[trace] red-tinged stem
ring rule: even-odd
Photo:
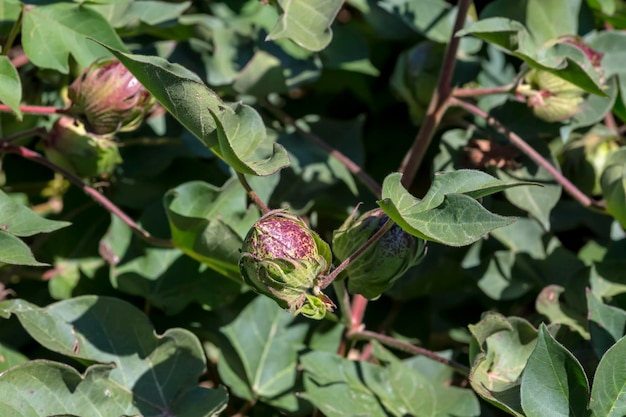
[[[173,247],[173,243],[169,240],[154,237],[140,226],[117,206],[106,197],[72,173],[52,162],[40,154],[22,146],[17,146],[7,145],[0,148],[0,152],[11,153],[16,154],[50,168],[55,171],[60,173],[71,182],[81,189],[95,201],[102,206],[108,211],[116,216],[132,229],[135,234],[147,242],[155,246],[162,247]]]
[[[497,120],[475,105],[468,102],[451,97],[449,100],[450,105],[460,107],[473,114],[486,120],[487,123],[509,139],[511,143],[530,158],[538,165],[542,167],[552,175],[558,183],[562,185],[565,191],[584,206],[587,207],[604,211],[606,210],[600,203],[592,199],[586,195],[572,183],[548,161],[518,135],[508,129]]]
[[[500,94],[504,94],[512,92],[515,87],[515,84],[508,84],[508,85],[492,87],[476,88],[455,88],[452,93],[452,96],[457,97],[475,97],[487,95]]]
[[[352,330],[356,331],[361,326],[366,309],[369,300],[361,295],[359,294],[355,294],[352,301],[351,324]]]
[[[47,134],[46,128],[39,127],[16,133],[16,134],[4,138],[0,138],[0,146],[22,139],[27,138],[33,136],[43,136]]]
[[[244,175],[238,172],[237,171],[237,176],[240,182],[250,197],[263,213],[263,214],[267,214],[270,210],[268,206],[264,203],[258,195],[251,187]]]
[[[360,247],[346,259],[320,282],[319,288],[322,290],[329,286],[338,275],[345,269],[357,258],[363,253],[375,242],[387,232],[394,224],[392,220],[388,219],[382,227],[375,233]]]
[[[293,128],[300,135],[310,141],[336,159],[341,163],[367,187],[376,198],[380,198],[382,193],[382,187],[357,164],[345,155],[330,145],[318,136],[299,127],[294,119],[282,110],[265,100],[262,102],[263,106],[285,125]]]
[[[45,106],[40,106],[22,105],[18,108],[23,112],[21,113],[36,115],[66,114],[67,110],[65,109],[60,109],[55,107]],[[0,104],[0,112],[14,112],[8,105],[4,104]]]
[[[403,186],[408,189],[412,183],[422,162],[424,156],[431,142],[435,132],[447,108],[447,101],[452,93],[451,85],[460,38],[455,35],[463,27],[470,4],[472,0],[459,0],[457,14],[450,41],[447,46],[442,64],[442,68],[438,82],[428,107],[425,117],[414,141],[403,161],[399,171],[403,173],[402,182]]]
[[[349,334],[348,337],[359,340],[376,340],[385,345],[410,354],[421,355],[450,367],[462,375],[469,376],[471,370],[467,367],[455,361],[443,357],[430,350],[410,344],[382,334],[370,331],[362,330],[364,331],[357,331]]]

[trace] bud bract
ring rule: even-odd
[[[348,290],[352,293],[358,293],[369,299],[377,298],[386,290],[411,267],[419,263],[425,254],[425,245],[423,240],[408,234],[399,225],[395,224],[364,252],[350,263],[346,269]],[[333,252],[340,261],[344,261],[374,235],[379,229],[383,227],[389,218],[380,208],[369,211],[358,217],[354,213],[346,220],[342,226],[333,233]]]
[[[117,165],[122,162],[117,143],[112,140],[87,133],[82,125],[77,124],[70,117],[61,117],[55,123],[44,143],[44,152],[49,160],[71,172],[81,177],[97,177],[111,173]]]
[[[517,91],[527,97],[527,103],[538,118],[550,122],[554,122],[566,120],[574,116],[582,110],[581,104],[584,102],[585,91],[579,87],[547,71],[532,69],[525,78],[526,83],[521,85]]]
[[[325,242],[298,217],[281,210],[274,210],[261,217],[253,226],[244,239],[239,265],[244,281],[257,292],[272,298],[282,307],[311,318],[322,319],[325,315],[326,311],[334,307],[332,301],[321,292],[318,286],[320,281],[330,270],[332,257],[329,245]]]
[[[151,95],[145,88],[122,63],[114,59],[98,60],[84,71],[69,87],[68,96],[71,101],[69,113],[84,123],[87,131],[100,135],[106,135],[113,134],[119,131],[131,131],[137,128],[142,122],[146,114],[152,109],[154,101]]]

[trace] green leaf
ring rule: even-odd
[[[283,11],[276,25],[268,35],[268,40],[275,40],[287,38],[299,45],[311,51],[319,51],[325,48],[332,40],[332,31],[330,27],[341,7],[344,2],[341,0],[277,0]]]
[[[565,44],[558,44],[547,49],[541,49],[532,38],[525,26],[518,22],[500,17],[495,17],[481,20],[472,24],[461,31],[456,35],[461,36],[471,34],[503,48],[511,54],[523,60],[531,67],[547,71],[576,85],[590,93],[605,96],[599,75],[581,50],[573,46]]]
[[[520,394],[521,376],[528,359],[533,351],[537,342],[537,332],[526,320],[516,317],[506,318],[498,313],[487,313],[479,323],[468,326],[474,338],[470,348],[470,352],[473,363],[470,378],[470,384],[481,397],[518,417],[523,417]]]
[[[626,312],[621,309],[604,304],[599,300],[588,290],[587,293],[587,299],[589,315],[589,325],[591,337],[591,343],[597,357],[601,359],[608,349],[616,343],[626,332]]]
[[[384,369],[367,362],[346,360],[335,353],[316,351],[311,351],[301,356],[300,361],[304,371],[304,380],[305,392],[301,395],[310,401],[326,415],[352,417],[387,417],[388,415],[377,397],[367,386],[368,381],[384,381]]]
[[[585,374],[580,364],[573,354],[555,340],[542,323],[540,327],[535,348],[529,358],[523,373],[521,385],[521,395],[522,407],[527,417],[544,417],[549,409],[550,416],[577,417],[583,417],[587,415],[587,405],[589,394],[589,385]]]
[[[564,35],[578,34],[578,17],[581,5],[581,0],[552,0],[548,1],[538,0],[526,0],[512,4],[507,0],[499,0],[489,4],[481,14],[481,19],[492,17],[500,17],[513,19],[525,25],[536,43],[541,46]]]
[[[88,7],[97,11],[109,21],[113,25],[117,28],[120,28],[131,25],[136,25],[140,22],[153,26],[178,18],[191,5],[191,1],[185,1],[178,3],[171,3],[164,1],[159,1],[145,0],[140,2],[130,1],[117,2],[110,4],[101,4],[89,5]]]
[[[288,158],[284,149],[268,136],[259,114],[250,106],[243,104],[235,104],[232,109],[226,104],[193,73],[178,64],[172,64],[161,58],[148,56],[126,54],[112,48],[108,48],[171,114],[219,157],[239,172],[257,175],[269,175],[288,165]]]
[[[370,60],[370,55],[369,46],[364,35],[356,28],[356,25],[341,25],[336,27],[334,39],[330,44],[322,53],[325,68],[331,68],[360,73],[373,76],[378,76],[379,72],[373,65]]]
[[[592,417],[623,417],[626,413],[626,369],[624,366],[624,358],[626,355],[626,337],[623,337],[605,353],[600,362],[597,368],[594,376],[589,407],[592,412]]]
[[[37,262],[29,247],[18,238],[0,229],[0,246],[2,249],[0,252],[0,263],[3,263],[15,265],[38,266],[45,266],[49,264]]]
[[[17,71],[7,56],[0,56],[0,100],[9,106],[15,113],[20,121],[22,118],[22,114],[19,107],[22,96],[22,85]]]
[[[556,323],[569,326],[572,330],[578,332],[584,338],[588,340],[590,336],[586,318],[567,305],[560,299],[560,295],[565,292],[565,288],[558,285],[549,285],[543,289],[536,299],[535,307],[538,313],[542,314],[550,320],[550,323]]]
[[[601,177],[600,182],[602,193],[606,201],[607,209],[623,227],[626,227],[626,206],[623,201],[626,201],[626,147],[623,147],[618,150],[613,152],[608,159]]]
[[[209,109],[217,127],[218,140],[222,157],[237,171],[244,174],[263,175],[270,175],[289,165],[289,159],[283,147],[273,141],[268,141],[267,131],[260,115],[251,107],[245,104],[239,103],[234,105],[232,109],[228,107],[219,112]]]
[[[207,310],[212,310],[233,301],[241,291],[242,284],[228,279],[194,260],[176,249],[163,249],[147,248],[144,255],[133,258],[112,267],[110,274],[112,286],[126,293],[143,297],[153,305],[171,315],[179,313],[189,304],[193,302],[199,303]]]
[[[82,67],[86,67],[99,58],[111,55],[106,49],[89,41],[87,37],[96,39],[104,44],[120,50],[125,50],[125,46],[108,22],[97,12],[79,4],[67,3],[57,3],[28,8],[24,12],[22,33],[29,36],[22,36],[22,43],[26,54],[33,63],[39,67],[53,69],[66,74],[69,70],[68,57],[70,53]]]
[[[0,342],[0,373],[14,366],[24,363],[28,361],[27,357],[16,350],[7,345]]]
[[[259,215],[257,209],[246,207],[246,193],[236,178],[232,178],[219,188],[207,183],[196,181],[185,183],[167,192],[163,200],[169,222],[174,244],[189,256],[208,265],[212,269],[239,282],[241,278],[238,265],[243,238]]]
[[[15,236],[25,237],[40,233],[48,233],[70,225],[70,222],[50,220],[43,218],[25,206],[14,201],[6,194],[0,190],[0,229]]]
[[[463,246],[476,241],[493,229],[511,224],[516,218],[498,216],[489,212],[475,199],[512,187],[531,184],[518,182],[510,183],[499,180],[483,172],[470,170],[461,170],[453,172],[443,173],[436,176],[429,190],[421,201],[407,192],[401,183],[401,174],[397,173],[388,175],[383,184],[383,199],[377,202],[389,216],[407,232],[421,238],[453,246]]]
[[[0,376],[0,404],[16,408],[24,398],[13,393],[14,389],[23,392],[25,386],[38,386],[34,392],[49,393],[50,397],[33,396],[36,406],[45,408],[45,412],[29,414],[34,416],[62,414],[89,415],[93,412],[94,401],[102,401],[107,398],[106,388],[114,399],[106,404],[114,409],[106,414],[115,417],[121,414],[140,414],[153,417],[173,412],[177,415],[196,416],[214,416],[226,406],[226,390],[212,390],[199,387],[197,382],[205,367],[205,355],[199,340],[189,331],[177,328],[170,329],[161,335],[157,334],[146,316],[130,304],[114,298],[91,296],[83,296],[60,302],[41,308],[21,299],[0,302],[0,317],[16,316],[26,331],[44,347],[70,357],[112,365],[99,365],[88,369],[84,379],[69,366],[46,362],[31,362],[6,372]],[[30,382],[23,382],[28,374]],[[87,385],[80,388],[81,380]],[[81,394],[74,397],[72,391]],[[62,382],[65,378],[70,386]]]
[[[297,401],[292,391],[296,382],[297,350],[304,341],[307,330],[306,325],[297,325],[293,323],[293,316],[279,307],[274,301],[267,297],[258,296],[240,312],[235,320],[221,328],[221,332],[229,340],[221,348],[221,357],[217,364],[221,376],[237,395],[250,400],[259,399],[270,404],[291,391],[290,399],[281,401],[281,407],[293,411],[297,408]],[[246,385],[241,387],[241,381]]]

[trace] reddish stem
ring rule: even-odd
[[[474,88],[455,88],[452,93],[452,96],[457,97],[474,97],[487,95],[498,94],[503,94],[510,93],[515,88],[515,84],[509,84],[507,85],[494,87]]]
[[[448,104],[460,107],[473,114],[482,118],[497,131],[507,137],[511,142],[515,146],[530,158],[538,165],[542,167],[552,175],[558,183],[562,185],[565,191],[569,193],[574,199],[580,202],[583,206],[598,209],[605,211],[604,207],[600,204],[586,195],[573,184],[548,161],[518,135],[508,129],[497,120],[475,105],[468,102],[451,97]]]
[[[447,99],[451,96],[452,90],[451,85],[456,59],[456,55],[460,40],[455,34],[463,27],[470,4],[472,0],[459,0],[457,14],[450,41],[447,46],[442,65],[442,69],[437,85],[430,102],[425,117],[414,141],[403,161],[399,171],[403,172],[402,183],[405,188],[409,189],[422,162],[424,156],[432,140],[435,131],[441,120],[447,108]]]
[[[15,146],[7,145],[0,148],[0,151],[8,153],[16,154],[50,168],[55,171],[60,173],[71,182],[81,189],[95,201],[105,208],[106,210],[115,215],[127,225],[141,238],[147,242],[160,247],[173,247],[172,241],[154,237],[140,226],[111,201],[95,189],[90,186],[77,176],[47,159],[40,154],[22,146]]]
[[[268,206],[264,203],[258,195],[251,187],[244,175],[238,172],[237,172],[237,176],[240,182],[250,197],[263,213],[263,214],[267,214],[270,210]]]
[[[18,107],[22,113],[36,115],[64,114],[66,114],[67,110],[49,106],[40,106],[22,105]],[[8,105],[4,104],[0,104],[0,112],[14,112]]]

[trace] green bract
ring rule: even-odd
[[[69,86],[68,95],[72,103],[68,113],[82,121],[89,132],[100,135],[106,135],[113,134],[119,131],[125,132],[135,130],[142,122],[146,114],[152,109],[154,102],[153,97],[125,66],[117,60],[109,59],[94,62],[88,69]]]
[[[54,163],[81,177],[96,177],[109,174],[122,162],[117,143],[112,140],[87,133],[82,125],[75,124],[70,117],[61,117],[55,123],[45,141],[45,155]]]
[[[298,217],[276,209],[266,214],[255,223],[245,238],[242,249],[242,254],[239,264],[242,275],[246,283],[256,291],[273,299],[282,307],[311,318],[322,319],[328,309],[332,309],[333,303],[320,290],[318,286],[320,281],[328,272],[331,266],[332,259],[330,247]]]
[[[395,223],[387,232],[362,254],[349,264],[346,270],[348,278],[348,290],[352,293],[358,293],[369,299],[377,298],[410,268],[421,261],[425,253],[424,241],[407,233]],[[340,228],[333,233],[333,250],[336,257],[342,262],[359,248],[389,220],[388,216],[380,209],[373,209],[356,218],[355,213],[349,217]]]
[[[579,87],[549,72],[534,69],[529,72],[525,78],[526,84],[521,85],[518,89],[518,92],[528,97],[527,102],[537,117],[548,122],[554,122],[566,120],[574,116],[582,110],[581,104],[584,102],[585,91]]]

